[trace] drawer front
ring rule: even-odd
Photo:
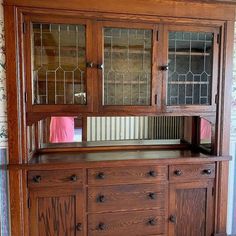
[[[96,187],[92,187],[88,188],[88,212],[103,212],[124,210],[147,209],[155,208],[164,209],[165,207],[166,191],[167,187],[166,185],[147,184],[138,185],[120,185],[116,186]]]
[[[88,172],[88,184],[96,185],[111,184],[132,183],[140,183],[151,182],[161,180],[161,181],[166,180],[167,180],[167,176],[168,170],[167,166],[144,166],[142,167],[130,167],[108,168],[103,168],[89,169]]]
[[[159,212],[152,210],[146,210],[148,211],[128,212],[116,213],[94,214],[88,214],[88,236],[120,236],[122,235],[127,236],[141,236],[156,235],[160,235],[164,234],[165,230],[165,224],[164,215]]]
[[[82,185],[83,181],[83,171],[82,169],[79,169],[75,170],[63,170],[43,171],[29,171],[28,176],[28,186],[30,187],[43,186],[53,186],[72,185]]]
[[[172,180],[179,180],[184,179],[182,180],[195,179],[200,179],[211,178],[215,178],[215,164],[201,164],[197,165],[196,164],[192,165],[176,165],[170,166],[169,173],[169,179]]]

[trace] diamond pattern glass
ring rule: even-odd
[[[86,37],[85,39],[86,27],[82,25],[50,24],[32,23],[32,64],[33,104],[86,104]]]
[[[104,27],[104,64],[103,87],[103,105],[150,105],[151,101],[151,81],[152,71],[151,67],[152,63],[152,30],[144,29],[136,29],[114,28]]]
[[[169,32],[169,49],[168,53],[169,63],[168,82],[167,87],[167,105],[211,105],[212,76],[213,48],[213,40],[214,36],[213,33],[193,32]]]

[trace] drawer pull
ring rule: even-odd
[[[204,171],[203,169],[203,174],[210,175],[211,175],[212,171],[209,169],[205,169]]]
[[[89,62],[86,63],[86,67],[89,68],[93,68],[94,67],[94,63],[89,61]]]
[[[172,223],[176,224],[176,220],[177,222],[176,217],[175,215],[171,215],[169,218],[169,221]]]
[[[150,193],[148,194],[150,195],[148,195],[151,200],[152,198],[152,200],[156,199],[156,194],[152,192]]]
[[[152,170],[150,171],[149,171],[148,175],[151,177],[156,177],[157,176],[157,172]]]
[[[157,220],[153,218],[151,219],[149,219],[148,224],[152,226],[156,225],[157,224]]]
[[[72,182],[76,182],[77,180],[77,176],[76,175],[72,175],[70,178],[70,179]]]
[[[42,176],[38,175],[33,177],[33,181],[36,183],[40,183],[41,181],[41,177]]]
[[[82,231],[82,224],[80,223],[79,222],[76,226],[76,230],[78,231]]]
[[[99,195],[97,199],[98,202],[102,203],[106,202],[104,201],[106,200],[104,195]]]
[[[105,230],[106,229],[106,225],[103,223],[99,223],[98,228],[100,230]]]
[[[181,176],[182,175],[182,171],[180,170],[175,170],[174,173],[176,176]]]
[[[99,172],[96,177],[98,178],[96,179],[105,179],[105,175],[104,172]]]

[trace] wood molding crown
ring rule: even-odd
[[[155,16],[181,17],[185,18],[190,17],[188,18],[203,19],[234,20],[235,14],[235,9],[232,5],[232,0],[230,5],[228,2],[220,1],[188,1],[187,4],[185,0],[178,1],[168,0],[164,1],[160,0],[131,0],[127,2],[126,0],[121,0],[117,1],[113,0],[103,0],[101,3],[96,0],[79,0],[71,0],[69,5],[66,1],[58,0],[53,2],[49,1],[31,0],[5,0],[3,5],[12,5],[20,7],[30,7],[54,9],[73,10],[73,11],[80,10],[85,11],[114,13],[135,14]],[[186,8],[186,4],[190,5]],[[191,11],[187,10],[191,8]]]

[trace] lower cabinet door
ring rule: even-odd
[[[69,189],[65,188],[52,188],[48,189],[44,188],[40,188],[30,189],[30,236],[79,236],[85,235],[86,226],[83,221],[84,207],[85,206],[82,189],[78,188]]]
[[[169,211],[169,236],[211,236],[213,232],[213,205],[214,199],[213,192],[213,181],[208,181],[204,182],[200,182],[182,183],[170,184]]]

